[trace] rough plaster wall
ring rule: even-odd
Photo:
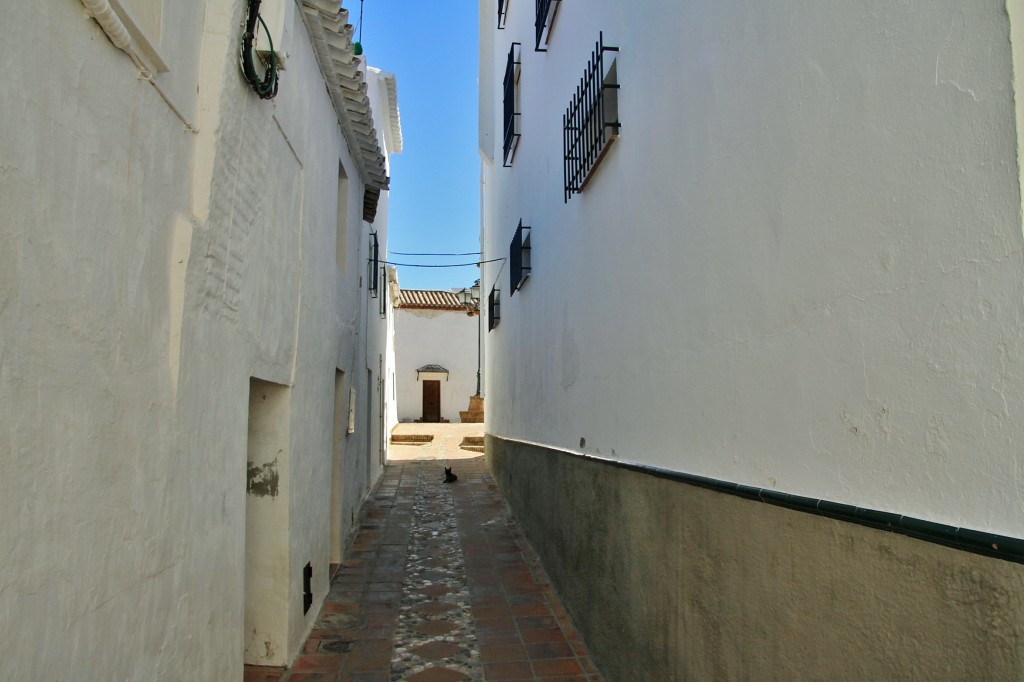
[[[233,32],[217,30],[219,26],[235,26],[232,10],[223,3],[210,8],[204,46],[203,94],[197,148],[203,151],[197,164],[196,213],[201,218],[193,235],[186,286],[178,421],[188,433],[189,446],[217,453],[203,467],[207,475],[190,494],[196,505],[196,521],[220,550],[205,546],[199,557],[209,563],[210,581],[220,596],[208,601],[211,625],[220,633],[215,637],[231,671],[242,665],[242,648],[236,644],[243,629],[241,605],[245,604],[245,552],[246,496],[238,474],[250,458],[246,440],[248,412],[236,406],[251,376],[292,388],[288,396],[294,402],[306,387],[292,386],[298,292],[298,202],[302,202],[302,177],[291,175],[285,180],[292,196],[274,194],[268,182],[279,163],[294,173],[296,162],[273,118],[273,106],[252,96],[238,77]],[[286,661],[291,627],[286,620],[268,652],[272,661]],[[283,572],[273,589],[287,600],[296,571]],[[278,537],[285,562],[290,562],[287,531]],[[290,462],[293,468],[303,454],[292,442]],[[223,510],[218,517],[209,516],[216,503]],[[294,474],[285,480],[298,485]],[[290,434],[300,425],[291,423]],[[260,279],[267,272],[270,283]]]
[[[296,654],[327,592],[330,545],[332,397],[336,370],[341,369],[360,395],[365,395],[364,365],[369,336],[365,332],[364,297],[358,281],[360,249],[349,249],[355,260],[342,276],[335,261],[337,171],[339,159],[349,171],[349,223],[354,225],[352,243],[366,241],[358,227],[362,188],[345,146],[301,21],[290,3],[282,46],[289,52],[289,69],[274,102],[258,101],[238,78],[231,40],[212,34],[208,40],[220,43],[221,92],[220,102],[209,107],[217,115],[208,206],[210,218],[191,249],[196,276],[191,301],[195,306],[194,334],[204,336],[216,328],[232,339],[219,349],[231,362],[217,361],[208,351],[194,369],[208,379],[219,376],[227,384],[249,375],[291,385],[289,531],[287,536],[289,568],[287,644],[278,655],[287,663]],[[360,484],[344,499],[347,506],[358,507],[369,479],[366,466],[367,433],[348,436],[341,485]],[[306,614],[302,607],[302,566],[312,563],[314,604]],[[227,433],[207,435],[235,443],[238,433],[222,428]],[[238,584],[243,565],[228,576]],[[235,583],[226,591],[238,594]]]
[[[561,3],[548,53],[533,53],[531,12],[510,10],[509,27],[495,36],[494,73],[484,75],[500,130],[501,73],[510,41],[522,40],[522,137],[513,167],[485,175],[485,255],[504,256],[518,219],[533,226],[533,272],[526,289],[510,299],[500,265],[485,266],[484,282],[502,282],[502,324],[488,336],[489,431],[603,457],[631,461],[1018,536],[1024,523],[1024,463],[1019,452],[1024,384],[1021,368],[1024,278],[1009,28],[1004,2],[891,3],[860,0],[822,3],[653,2],[641,11],[622,3],[601,3],[600,8]],[[601,29],[607,44],[617,45],[622,133],[584,193],[562,204],[560,117]]]
[[[192,564],[188,549],[178,541],[189,505],[182,495],[192,478],[175,454],[173,412],[167,367],[169,235],[177,213],[187,210],[191,142],[181,123],[151,86],[140,80],[128,57],[114,48],[78,2],[9,4],[4,10],[9,29],[0,50],[8,69],[0,111],[0,205],[0,417],[0,548],[0,679],[182,679],[190,666],[214,675],[213,654],[195,634],[206,620],[197,616],[195,597],[185,586]],[[197,30],[166,53],[174,67],[190,62],[198,46]],[[180,9],[194,13],[202,3],[185,2]],[[106,655],[116,649],[131,653],[121,656]]]
[[[397,374],[398,416],[401,421],[414,421],[422,418],[422,382],[417,380],[416,369],[428,364],[438,364],[449,370],[448,381],[441,380],[441,415],[453,423],[459,422],[459,411],[468,409],[469,399],[476,391],[478,318],[469,316],[460,311],[446,311],[398,309],[395,335]]]
[[[541,448],[488,437],[488,461],[519,522],[574,617],[608,682],[640,680],[743,680],[758,679],[917,680],[1020,679],[1024,666],[1024,567],[887,533],[726,495]]]
[[[242,650],[248,390],[251,375],[292,387],[292,487],[307,504],[292,510],[288,552],[297,584],[288,586],[290,649],[295,650],[313,616],[301,616],[301,565],[313,560],[315,600],[326,595],[329,536],[331,396],[336,366],[344,370],[362,396],[367,337],[359,311],[365,295],[356,275],[340,278],[333,260],[338,159],[356,176],[307,43],[295,41],[287,78],[276,103],[258,101],[237,74],[237,33],[241,0],[211,0],[168,4],[163,21],[167,91],[200,131],[194,136],[75,2],[16,4],[6,17],[16,29],[0,48],[11,68],[6,82],[19,96],[0,101],[4,121],[18,121],[0,133],[0,411],[5,428],[0,452],[0,547],[0,609],[5,614],[0,643],[0,677],[7,679],[233,679],[241,673]],[[354,242],[365,240],[358,218],[362,185],[350,182]],[[367,453],[367,438],[361,433],[349,437],[349,454]],[[364,454],[360,474],[362,491],[368,479]]]

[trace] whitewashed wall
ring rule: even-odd
[[[518,219],[533,227],[533,277],[511,298],[503,263],[485,266],[482,282],[502,289],[501,325],[487,336],[488,432],[562,449],[874,508],[1019,537],[1024,526],[1024,413],[1021,207],[1009,21],[1003,3],[738,2],[561,3],[546,54],[533,51],[533,4],[512,0],[506,30],[494,30],[495,3],[482,1],[481,108],[482,156],[484,259],[506,256]],[[617,46],[622,133],[584,193],[562,203],[561,118],[601,30],[608,45]],[[501,81],[511,41],[522,41],[522,137],[512,169],[501,167]]]
[[[0,47],[12,96],[1,99],[0,162],[0,417],[4,434],[0,448],[0,600],[0,679],[238,680],[242,670],[250,377],[286,387],[288,420],[278,501],[287,503],[287,531],[268,542],[287,561],[285,635],[271,637],[266,661],[285,662],[296,652],[326,594],[330,545],[331,459],[336,371],[357,394],[357,431],[346,436],[345,512],[352,515],[381,468],[370,446],[375,372],[388,325],[367,315],[364,275],[368,224],[361,222],[362,188],[294,3],[288,3],[281,48],[290,55],[278,98],[271,103],[255,98],[238,73],[237,42],[245,3],[233,0],[165,2],[159,48],[169,71],[156,77],[168,100],[143,79],[129,57],[114,47],[79,2],[14,4],[8,10],[10,34]],[[335,261],[338,162],[349,172],[349,261],[342,275]],[[312,562],[314,606],[302,614],[302,566]]]
[[[447,311],[398,308],[395,333],[397,380],[397,404],[399,420],[404,422],[422,419],[422,382],[417,379],[416,369],[429,364],[438,364],[449,370],[448,380],[441,380],[441,416],[453,423],[460,422],[459,411],[468,410],[470,397],[476,393],[478,318],[461,311]]]
[[[386,266],[379,274],[379,297],[368,302],[371,335],[368,346],[377,352],[376,359],[368,356],[368,368],[373,372],[378,382],[374,389],[375,403],[372,450],[378,464],[386,463],[390,439],[389,434],[398,421],[395,393],[396,377],[395,338],[395,299],[397,295],[397,277],[392,266]],[[390,154],[401,153],[401,140],[394,140],[384,132],[391,129],[389,117],[390,102],[386,80],[395,78],[393,74],[371,67],[366,70],[367,93],[372,108],[378,143],[385,156],[385,167],[390,178]],[[381,261],[388,261],[388,239],[389,191],[382,191],[375,220],[371,228],[378,234]]]

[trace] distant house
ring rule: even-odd
[[[400,290],[395,316],[396,392],[399,422],[461,422],[460,411],[466,410],[477,389],[479,319],[473,309],[462,303],[454,292],[441,290]]]

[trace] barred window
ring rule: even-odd
[[[521,43],[513,42],[509,50],[504,79],[503,110],[503,166],[510,167],[520,138],[519,81],[521,68],[520,53]]]
[[[499,30],[505,28],[507,18],[508,4],[509,0],[498,0],[497,7],[498,5],[498,11],[497,27]]]
[[[621,126],[618,114],[618,92],[619,88],[615,59],[606,64],[604,52],[618,53],[618,48],[604,45],[602,32],[563,118],[564,202],[568,202],[571,195],[582,192],[606,152],[617,137]]]
[[[369,234],[369,251],[368,274],[368,287],[371,297],[376,297],[379,292],[379,274],[380,270],[379,253],[379,245],[377,233],[374,232]]]
[[[522,225],[522,220],[520,220],[510,247],[509,263],[510,267],[510,297],[521,288],[530,275],[531,269],[531,227]]]
[[[489,331],[494,329],[499,324],[500,318],[500,291],[496,288],[493,287],[489,295],[488,306],[488,327]]]
[[[535,51],[543,52],[546,51],[546,46],[549,38],[552,24],[559,5],[560,0],[536,0],[535,35],[536,33]]]

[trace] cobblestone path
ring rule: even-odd
[[[455,484],[443,484],[443,460],[393,462],[387,467],[382,482],[370,501],[354,544],[331,585],[330,594],[300,655],[289,670],[246,667],[245,682],[456,682],[462,680],[542,680],[548,682],[602,682],[585,647],[532,550],[523,539],[481,457],[450,462],[459,479]]]

